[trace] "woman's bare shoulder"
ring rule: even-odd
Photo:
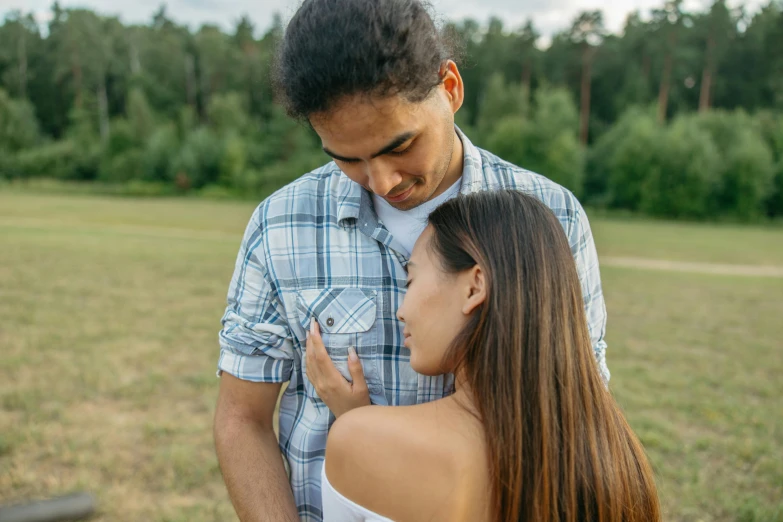
[[[464,488],[476,488],[476,481],[482,482],[483,473],[475,473],[476,466],[485,466],[484,447],[479,425],[468,413],[454,408],[446,399],[421,405],[388,407],[372,406],[356,409],[340,417],[331,428],[326,451],[326,472],[330,482],[339,492],[353,501],[379,514],[394,519],[415,520],[443,519],[444,510],[451,509],[464,494]]]

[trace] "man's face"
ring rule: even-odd
[[[379,99],[361,95],[343,99],[328,113],[313,115],[310,119],[312,126],[320,137],[325,151],[348,177],[368,190],[384,198],[397,209],[409,210],[432,198],[440,186],[454,168],[455,135],[454,124],[454,104],[448,89],[449,83],[437,87],[427,99],[419,103],[411,103],[397,95]],[[461,174],[461,158],[457,158],[457,167]]]

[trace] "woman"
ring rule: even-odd
[[[443,399],[414,406],[356,408],[339,417],[329,433],[322,484],[324,521],[562,521],[636,522],[661,520],[653,474],[642,448],[601,379],[594,362],[575,265],[562,227],[551,211],[536,199],[518,192],[483,192],[450,200],[430,215],[428,227],[416,243],[408,268],[408,290],[397,317],[405,323],[405,346],[410,349],[412,369],[426,375],[455,374],[455,393]],[[322,348],[316,325],[308,343],[308,359]]]

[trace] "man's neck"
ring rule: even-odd
[[[454,144],[452,154],[448,168],[443,180],[430,198],[431,199],[438,197],[455,184],[462,177],[464,162],[464,149],[463,144],[455,128],[453,134]]]

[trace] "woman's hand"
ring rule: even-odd
[[[348,367],[353,382],[347,381],[335,366],[325,348],[317,321],[313,317],[306,344],[306,375],[314,387],[318,395],[337,418],[349,410],[371,404],[367,385],[358,356],[353,348],[349,348]]]

